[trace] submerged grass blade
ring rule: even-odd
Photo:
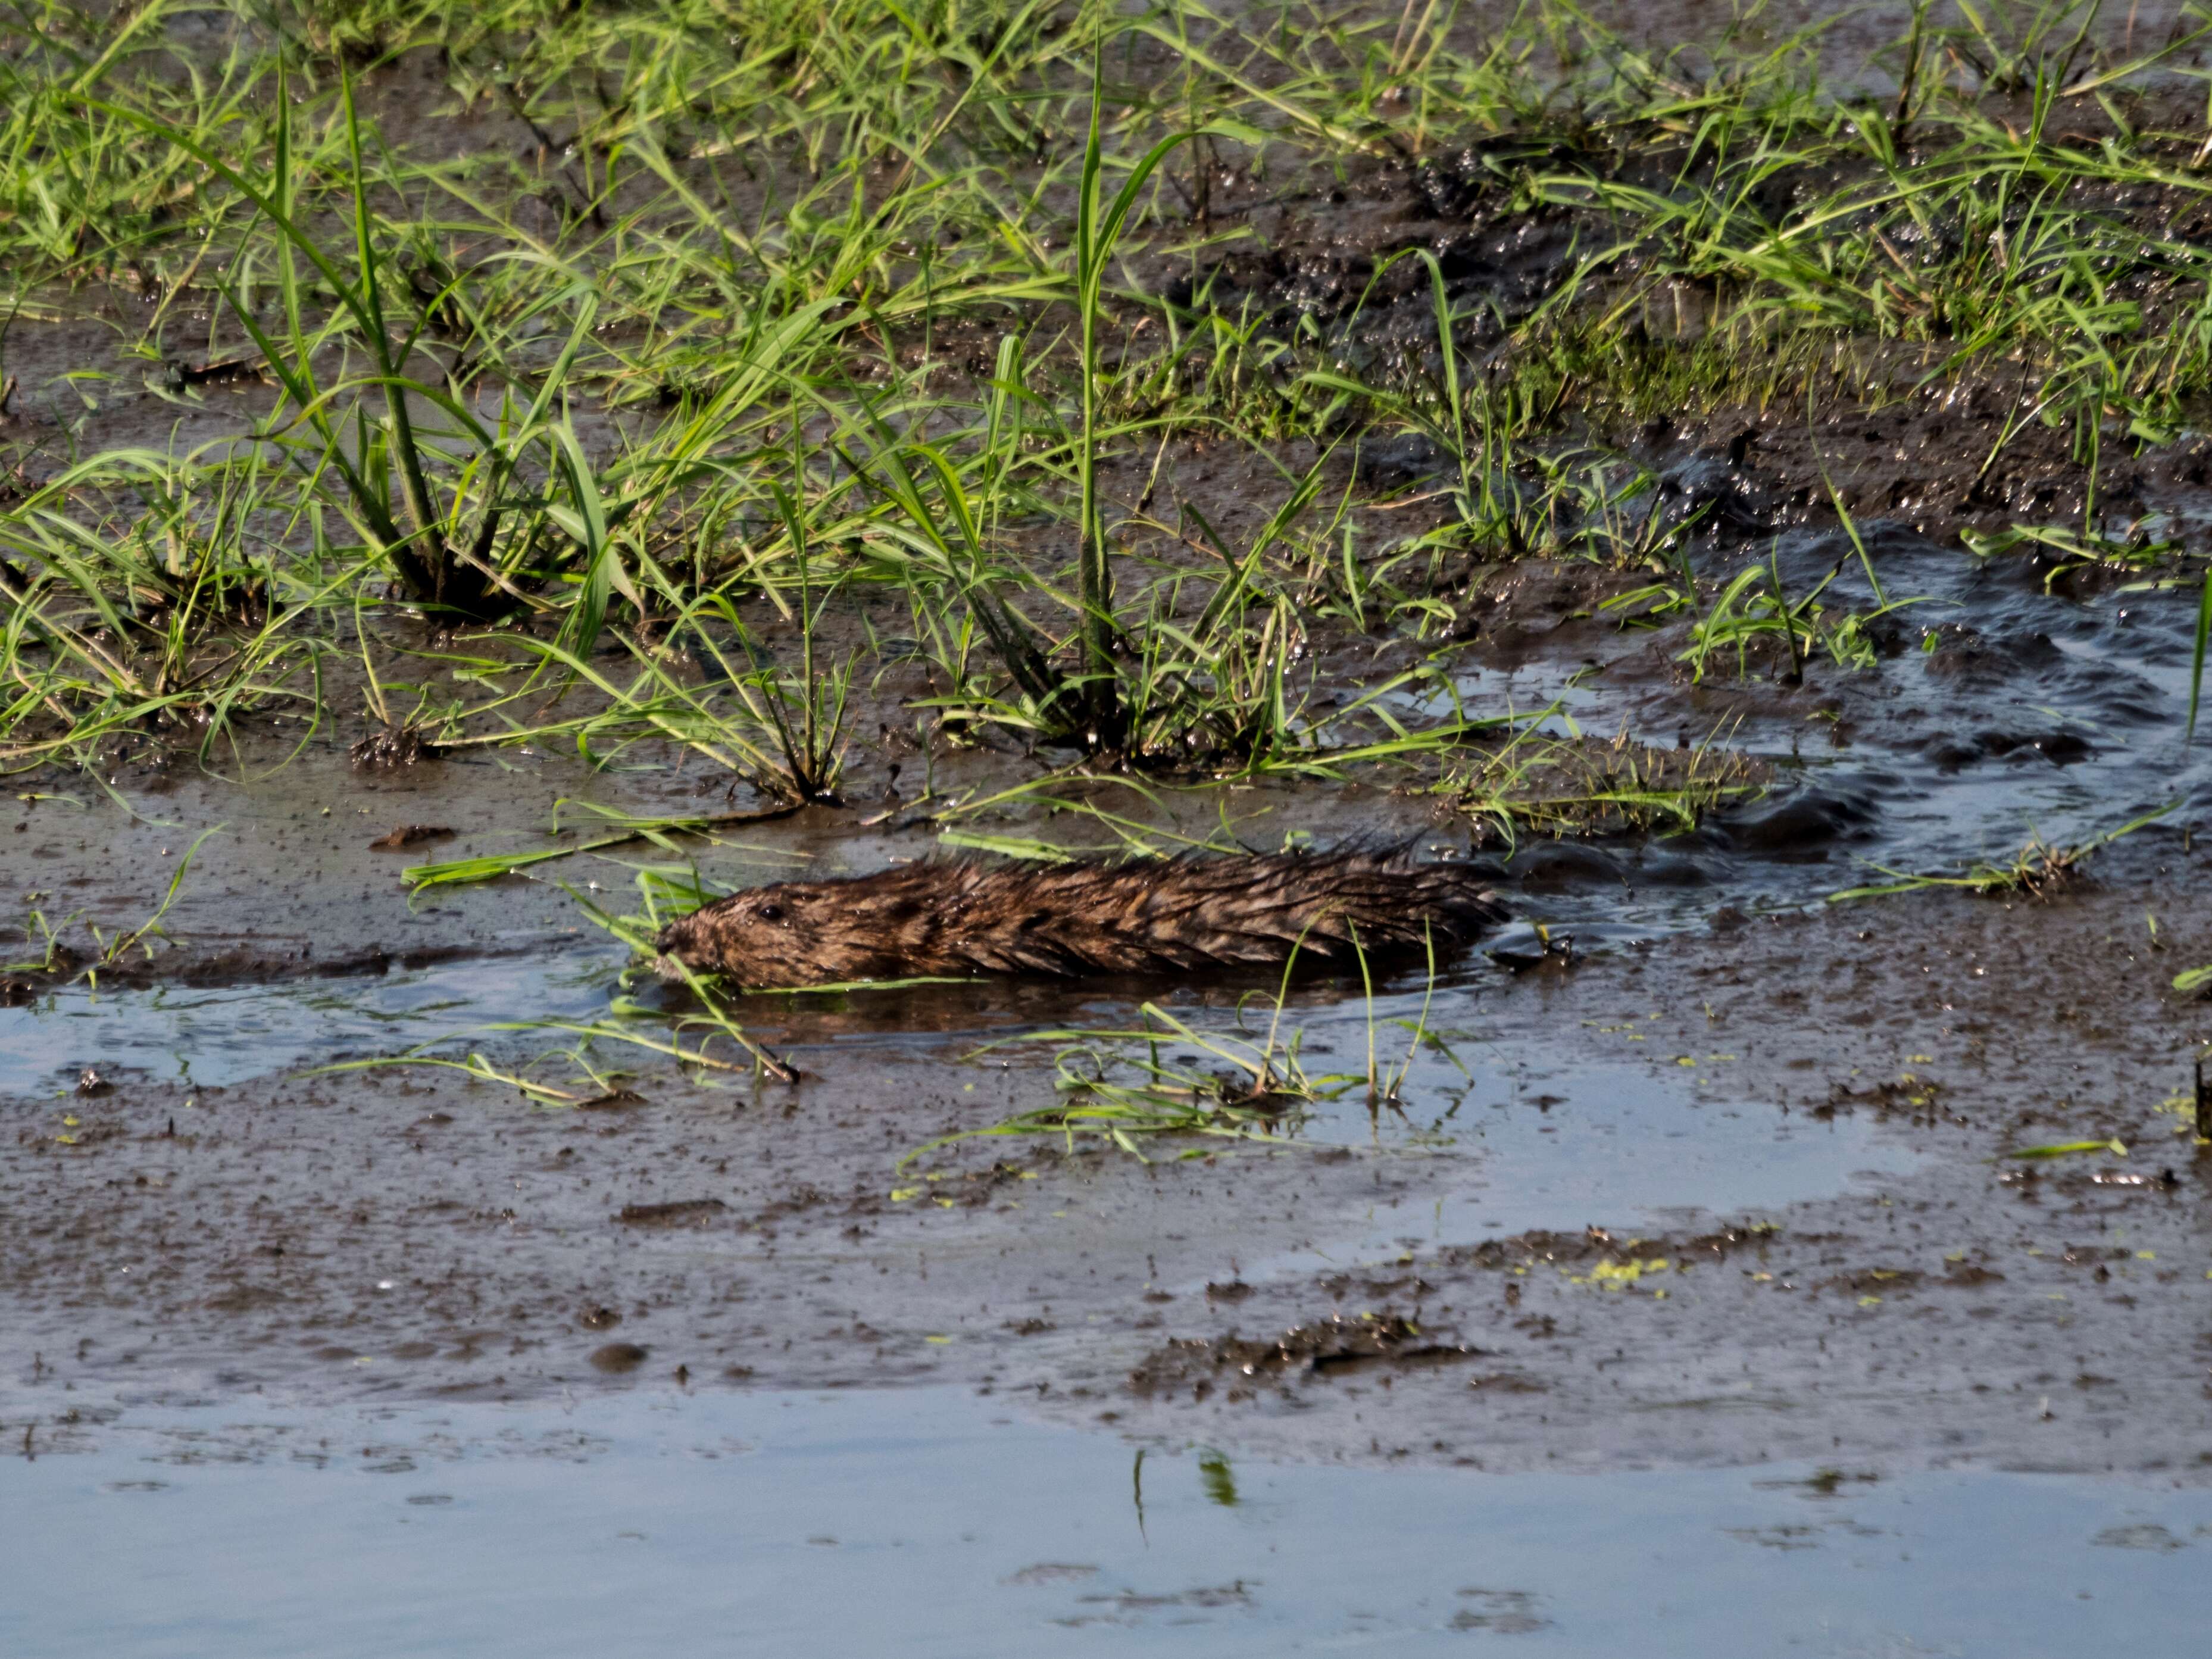
[[[799,809],[793,805],[736,813],[641,818],[614,832],[565,847],[537,849],[515,854],[485,855],[410,866],[401,872],[402,879],[416,892],[435,886],[468,884],[495,879],[538,865],[645,841],[667,846],[672,836],[710,835],[719,830],[781,820]]]

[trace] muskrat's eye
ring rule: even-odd
[[[784,914],[781,906],[771,903],[761,906],[757,914],[761,919],[772,921],[781,920]]]

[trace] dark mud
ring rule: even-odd
[[[596,1051],[605,1077],[556,1110],[445,1069],[300,1073],[431,1042],[509,1066],[576,1039],[492,1025],[604,1015],[625,957],[565,891],[620,909],[638,866],[695,859],[716,886],[866,870],[934,852],[939,825],[893,796],[911,744],[857,744],[848,808],[817,807],[669,852],[641,843],[408,899],[397,872],[413,860],[540,850],[595,833],[565,801],[662,815],[728,806],[683,769],[592,771],[526,747],[356,769],[346,730],[240,787],[175,765],[113,775],[129,814],[89,780],[54,779],[16,805],[16,914],[71,925],[70,949],[143,925],[199,831],[212,826],[161,927],[112,963],[14,966],[0,1027],[5,1074],[0,1420],[40,1424],[118,1401],[525,1399],[591,1389],[955,1383],[1125,1431],[1319,1457],[1479,1462],[1487,1469],[1723,1463],[1770,1456],[2162,1472],[2193,1480],[2212,1443],[2212,1265],[2201,1163],[2171,1105],[2209,1019],[2169,981],[2212,956],[2212,914],[2198,898],[2203,763],[2182,742],[2191,620],[2185,601],[2005,561],[1977,563],[1900,526],[1863,528],[1874,578],[1929,605],[1856,667],[1815,660],[1790,685],[1761,658],[1688,671],[1680,617],[1625,629],[1600,608],[1617,577],[1536,561],[1465,573],[1470,635],[1454,672],[1468,707],[1537,708],[1670,752],[1716,739],[1759,766],[1762,793],[1674,836],[1499,843],[1451,800],[1378,782],[1157,790],[1152,822],[1192,835],[1416,836],[1425,854],[1492,858],[1518,916],[1575,933],[1577,964],[1524,948],[1448,964],[1426,1016],[1465,1071],[1428,1052],[1371,1126],[1355,1090],[1306,1129],[1325,1150],[1201,1145],[1199,1164],[986,1139],[901,1162],[924,1144],[1051,1101],[1050,1052],[977,1043],[1066,1025],[1126,1028],[1145,997],[1221,1030],[1254,985],[963,986],[744,1003],[747,1028],[806,1079],[692,1078],[644,1052]],[[1891,869],[1939,870],[2096,833],[2168,800],[2178,805],[2040,901],[1929,893],[1826,908],[1824,896]],[[1323,1063],[1358,1068],[1370,1028],[1357,985],[1303,987],[1287,1013]],[[1870,604],[1868,570],[1838,530],[1787,533],[1771,556],[1791,586],[1843,566],[1837,587]],[[1094,846],[1096,823],[1030,808],[983,827]],[[1401,975],[1376,1006],[1387,1055],[1425,994]],[[942,763],[1001,781],[1052,763],[980,746]],[[2021,1146],[2118,1139],[2130,1154],[2009,1161]],[[1133,793],[1104,778],[1079,787],[1123,811]],[[1718,543],[1697,554],[1720,577],[1739,556]],[[393,853],[412,826],[453,833]]]
[[[196,1086],[110,1071],[108,1093],[16,1093],[4,1217],[9,1411],[40,1417],[107,1400],[527,1397],[550,1389],[739,1382],[750,1387],[953,1381],[1134,1431],[1316,1455],[1475,1462],[1486,1468],[1677,1465],[1842,1454],[1916,1463],[2191,1473],[2212,1456],[2212,1237],[2203,1223],[2205,1169],[2172,1103],[2208,1015],[2166,988],[2176,965],[2212,953],[2212,912],[2189,896],[2202,856],[2166,848],[2115,862],[2105,884],[2010,904],[1958,896],[1775,918],[1623,950],[1571,972],[1468,981],[1468,1059],[1518,1082],[1474,1123],[1384,1121],[1339,1151],[1227,1149],[1196,1166],[989,1140],[898,1164],[927,1138],[986,1125],[1033,1100],[1043,1079],[1020,1054],[978,1064],[916,1036],[860,1000],[755,1028],[811,1075],[703,1091],[670,1073],[571,1112],[532,1109],[499,1088],[412,1070]],[[1718,1154],[1750,1153],[1780,1121],[1843,1145],[1845,1164],[1802,1170],[1780,1200],[1684,1212],[1680,1176],[1601,1123],[1623,1067],[1674,1086],[1646,1109]],[[2025,1146],[2118,1139],[2130,1152],[2011,1160]],[[1497,1139],[1510,1118],[1540,1120],[1525,1153]]]
[[[1437,658],[1470,712],[1540,711],[1562,743],[1733,756],[1749,789],[1677,833],[1537,837],[1433,777],[1224,785],[1200,763],[1141,809],[1158,836],[1413,840],[1427,855],[1491,859],[1525,929],[1425,985],[1328,983],[1300,987],[1285,1018],[1350,1071],[1424,1017],[1453,1056],[1423,1048],[1395,1106],[1347,1093],[1282,1145],[1146,1143],[1153,1163],[1037,1137],[909,1152],[1054,1100],[1052,1044],[977,1045],[1072,1026],[1127,1029],[1148,997],[1210,1031],[1253,1028],[1245,983],[952,986],[743,1004],[748,1031],[805,1075],[703,1074],[605,1046],[565,1107],[431,1066],[312,1072],[412,1050],[519,1066],[607,1012],[626,958],[577,903],[627,904],[640,866],[696,866],[714,886],[875,870],[944,845],[915,783],[1031,781],[1071,757],[864,720],[844,797],[750,830],[580,858],[408,898],[404,863],[574,845],[607,812],[726,811],[734,791],[655,750],[597,772],[530,746],[443,750],[343,710],[284,766],[273,719],[216,759],[252,782],[204,777],[186,755],[88,778],[32,779],[1,827],[16,948],[0,981],[0,1419],[27,1450],[94,1442],[109,1411],[247,1398],[299,1408],[939,1382],[1166,1446],[1200,1441],[1307,1459],[1607,1470],[1814,1459],[1823,1467],[2118,1470],[2196,1483],[2212,1470],[2212,1174],[2176,1105],[2212,1016],[2170,981],[2212,958],[2212,904],[2202,897],[2206,764],[2184,738],[2193,615],[2171,571],[1962,551],[1963,533],[2081,516],[2088,477],[2063,436],[2031,424],[1987,464],[2019,390],[1993,382],[1891,396],[1913,364],[1876,362],[1866,405],[1598,411],[1577,434],[1650,471],[1644,505],[1694,531],[1682,558],[1708,595],[1754,562],[1845,616],[1913,600],[1802,663],[1756,640],[1698,659],[1681,607],[1612,603],[1663,574],[1544,558],[1442,561],[1422,638],[1315,640],[1321,694]],[[1211,273],[1212,292],[1335,329],[1329,346],[1418,371],[1435,319],[1412,288],[1362,299],[1380,262],[1417,247],[1438,258],[1455,302],[1525,315],[1590,226],[1503,201],[1474,159],[1219,198],[1261,245]],[[271,395],[224,352],[125,349],[163,301],[128,271],[7,339],[16,380],[0,462],[27,487],[86,448],[231,436]],[[2169,802],[2172,810],[2038,900],[1934,891],[1825,908],[1837,889],[2089,838]],[[2164,536],[2212,523],[2203,440],[2105,458],[2099,499]],[[1176,456],[1160,511],[1195,504],[1239,546],[1280,494],[1269,465],[1194,445]],[[1436,446],[1397,434],[1338,458],[1370,522],[1424,530],[1417,497],[1451,480]],[[1097,823],[1030,805],[979,826],[1099,848]],[[1526,1632],[1517,1589],[1470,1587],[1462,1628]],[[215,827],[159,927],[105,960],[100,945],[144,926],[199,832]],[[1183,1604],[1129,1589],[1085,1616],[1129,1618]],[[887,707],[939,688],[907,664],[877,687]],[[1088,778],[1069,793],[1137,812],[1127,780]],[[1695,335],[1698,295],[1645,333]],[[2080,1141],[2127,1147],[2022,1161],[2019,1150]],[[1449,699],[1408,690],[1394,712],[1436,719]],[[2173,204],[2155,194],[2118,205],[2152,227]],[[1126,461],[1107,480],[1126,506],[1146,487]],[[1576,952],[1543,951],[1537,925],[1574,934]]]

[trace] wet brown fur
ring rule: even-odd
[[[1420,956],[1432,942],[1439,960],[1504,918],[1503,908],[1472,871],[1453,865],[1414,865],[1399,853],[1350,852],[1182,859],[1170,862],[1027,867],[962,862],[914,864],[849,880],[777,884],[737,893],[668,925],[655,943],[664,956],[749,987],[781,987],[923,976],[1142,975],[1281,965],[1291,955],[1349,967],[1361,951],[1370,960]]]

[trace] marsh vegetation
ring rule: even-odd
[[[1516,560],[1583,562],[1619,580],[1598,603],[1622,627],[1674,629],[1694,678],[1846,676],[1885,652],[1941,643],[1865,558],[1869,604],[1784,575],[1769,544],[1788,526],[1905,519],[1951,538],[1966,557],[2188,583],[2204,549],[2181,501],[2204,464],[2189,437],[2212,378],[2199,23],[2190,11],[2112,39],[2093,7],[1915,8],[1873,62],[1887,90],[1821,79],[1831,21],[1796,28],[1756,6],[1710,42],[1657,53],[1571,5],[1350,9],[795,2],[600,8],[507,4],[15,5],[0,68],[0,252],[10,393],[1,755],[16,769],[183,753],[212,766],[367,721],[432,747],[568,744],[605,763],[672,749],[761,796],[834,802],[854,741],[1014,744],[1064,762],[1169,777],[1398,768],[1515,817],[1512,790],[1466,789],[1524,711],[1464,708],[1448,697],[1454,647],[1480,629],[1483,575]]]
[[[1985,681],[2027,603],[2121,595],[2199,681],[2211,609],[2212,179],[2203,64],[2212,15],[2019,0],[1808,16],[1755,4],[1695,36],[1555,0],[1514,7],[722,0],[586,7],[558,0],[16,3],[0,43],[0,767],[104,787],[184,767],[243,780],[288,765],[393,769],[523,750],[685,780],[701,810],[606,819],[546,846],[414,864],[417,892],[653,847],[637,909],[586,908],[631,944],[700,884],[690,854],[733,830],[805,810],[1000,857],[1234,847],[1297,845],[1315,831],[1169,810],[1199,789],[1388,790],[1476,855],[1555,839],[1671,837],[1756,812],[1811,738],[1838,747],[1885,679]],[[1613,650],[1519,701],[1483,675],[1556,629]],[[1936,757],[2088,752],[2081,737],[1993,732]],[[1957,882],[1994,891],[2040,884],[1987,848]],[[1576,696],[1607,675],[1642,687],[1588,727]],[[1370,833],[1358,809],[1322,809],[1324,841]]]
[[[511,1468],[511,1512],[561,1518],[538,1619],[484,1612],[475,1569],[387,1609],[308,1573],[300,1627],[537,1642],[564,1596],[615,1607],[629,1646],[727,1638],[744,1573],[766,1574],[760,1621],[822,1644],[820,1598],[793,1595],[793,1567],[912,1625],[963,1583],[923,1540],[1022,1551],[953,1599],[1002,1620],[1008,1598],[1064,1589],[1070,1640],[1281,1622],[1528,1634],[1620,1649],[1584,1593],[1592,1539],[1665,1534],[1685,1545],[1687,1606],[1783,1607],[1813,1646],[1847,1629],[1807,1589],[1816,1537],[1878,1610],[1860,1645],[1988,1639],[1987,1560],[2030,1562],[2036,1583],[1999,1612],[2040,1630],[2164,1608],[2179,1629],[2205,1464],[2211,1097],[2212,10],[2194,0],[0,0],[0,1444],[54,1465],[30,1542],[70,1557],[45,1579],[48,1627],[115,1618],[113,1542],[173,1631],[252,1649],[268,1553],[211,1522],[234,1498],[289,1547],[331,1481],[368,1517],[321,1553],[391,1576],[395,1537],[522,1557],[471,1468]],[[1255,854],[1236,872],[1240,905],[1261,861],[1301,876],[1349,848],[1484,894],[1480,930],[1416,933],[1409,901],[1316,962],[1231,949],[1150,961],[878,955],[884,914],[842,916],[836,963],[692,951],[678,918],[778,883],[956,898],[974,859],[1003,890],[1078,860],[1129,860],[1091,890],[1169,890],[1148,860]],[[1298,1607],[1272,1454],[1376,1484],[1370,1568],[1332,1501],[1313,1522],[1343,1624]],[[1570,1544],[1542,1613],[1507,1573],[1525,1496],[1605,1485],[1561,1510]],[[1409,1524],[1410,1462],[1509,1525],[1470,1584],[1468,1526]],[[1170,1532],[1177,1462],[1248,1558]],[[1063,1419],[1103,1486],[1044,1460],[1008,1417]],[[836,1424],[837,1489],[778,1449],[800,1420]],[[672,1471],[690,1469],[700,1531],[744,1564],[679,1542]],[[1103,1514],[1149,1575],[1108,1594]],[[929,1418],[873,1391],[932,1385],[971,1416]],[[234,1481],[234,1449],[283,1464],[283,1487]],[[178,1568],[175,1516],[223,1547]]]

